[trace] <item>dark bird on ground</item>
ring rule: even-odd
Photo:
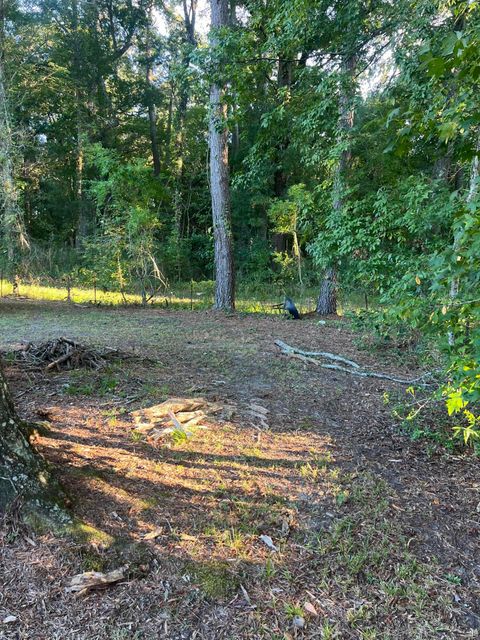
[[[294,303],[290,298],[286,297],[285,300],[283,307],[288,313],[292,315],[294,319],[300,319],[300,315]]]

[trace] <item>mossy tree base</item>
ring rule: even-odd
[[[15,504],[18,505],[22,518],[34,527],[51,530],[61,528],[70,523],[71,519],[64,506],[64,495],[58,483],[52,476],[44,459],[32,446],[28,437],[28,427],[20,420],[16,414],[3,371],[0,365],[0,513],[4,513]]]

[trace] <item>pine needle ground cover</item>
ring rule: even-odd
[[[400,432],[382,398],[397,388],[393,382],[349,376],[284,358],[275,346],[275,338],[311,350],[328,350],[403,378],[422,373],[396,360],[377,362],[375,352],[359,351],[349,322],[291,322],[281,317],[144,309],[88,309],[64,304],[27,301],[1,303],[1,348],[7,352],[27,341],[45,342],[65,335],[101,351],[110,347],[139,357],[113,359],[102,369],[30,370],[19,361],[8,360],[7,371],[22,416],[40,423],[36,444],[58,473],[70,497],[77,524],[72,535],[62,538],[25,529],[11,512],[1,528],[1,561],[0,638],[138,639],[142,638],[253,639],[334,638],[388,639],[475,638],[479,633],[479,566],[478,459],[471,455],[448,452],[440,446],[429,449]],[[147,416],[149,408],[174,398],[201,399],[206,421],[185,438],[168,432],[155,440],[136,428],[135,411]],[[67,590],[74,575],[92,571],[108,573],[123,568],[124,579],[79,596]]]

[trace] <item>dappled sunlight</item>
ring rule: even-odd
[[[105,571],[128,565],[129,579],[113,588],[113,597],[131,612],[132,596],[140,602],[138,616],[156,621],[167,611],[171,624],[181,628],[185,620],[209,620],[212,610],[221,612],[222,628],[249,628],[247,637],[268,637],[259,633],[264,618],[280,638],[307,601],[319,615],[307,614],[308,633],[318,636],[320,619],[332,620],[340,633],[349,633],[370,616],[395,629],[428,629],[431,622],[451,614],[451,589],[467,597],[464,587],[446,582],[441,575],[453,572],[432,562],[433,551],[468,533],[457,528],[440,529],[439,510],[444,521],[449,487],[426,472],[402,437],[386,430],[383,395],[386,382],[350,380],[345,374],[313,370],[304,363],[287,361],[276,352],[274,336],[310,348],[329,349],[334,342],[339,352],[367,364],[371,354],[355,352],[348,327],[294,323],[271,317],[201,315],[160,311],[93,310],[88,324],[84,310],[72,307],[65,315],[54,306],[46,311],[45,331],[68,336],[70,326],[88,332],[95,345],[126,345],[136,357],[119,358],[100,371],[78,369],[56,373],[30,372],[14,361],[7,367],[25,417],[43,421],[36,444],[55,468],[70,497],[77,523],[74,543],[67,545],[48,537],[42,538],[40,557],[27,541],[11,564],[10,579],[35,582],[41,594],[52,574],[63,585],[70,575],[90,570]],[[107,618],[114,618],[107,593],[88,596]],[[174,414],[180,426],[171,422],[165,402],[170,399],[179,405]],[[73,604],[63,596],[60,606],[71,615]],[[48,545],[55,545],[62,560],[56,563]],[[414,622],[406,622],[406,610],[414,611]],[[184,404],[193,399],[199,407]]]
[[[92,527],[116,538],[125,536],[137,542],[145,541],[157,555],[182,558],[184,562],[239,562],[245,571],[269,572],[268,565],[274,562],[277,572],[285,563],[289,565],[299,553],[292,541],[303,541],[311,525],[310,518],[302,514],[302,505],[308,504],[311,512],[331,510],[340,489],[336,484],[332,455],[335,444],[332,438],[308,432],[282,432],[260,431],[239,419],[235,422],[208,417],[207,429],[193,429],[193,436],[176,443],[168,433],[157,443],[135,438],[135,427],[128,414],[116,415],[114,421],[92,406],[86,414],[73,405],[67,408],[50,406],[51,432],[41,440],[42,451],[59,467],[66,490],[73,494],[76,513]],[[269,536],[277,550],[272,558],[272,552],[261,539],[261,535]],[[319,473],[305,473],[305,469],[317,469]]]

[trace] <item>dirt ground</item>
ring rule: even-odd
[[[480,483],[478,458],[415,441],[401,432],[383,398],[406,388],[385,380],[357,377],[288,358],[274,345],[275,338],[307,350],[326,350],[355,360],[368,369],[408,378],[422,373],[406,366],[404,358],[379,359],[374,351],[361,349],[347,321],[292,321],[276,316],[85,308],[56,303],[0,302],[0,347],[5,353],[24,343],[66,336],[97,348],[114,347],[137,357],[115,359],[101,371],[76,370],[45,373],[11,361],[6,370],[21,416],[44,425],[36,445],[56,469],[71,500],[80,535],[62,538],[33,532],[18,524],[13,513],[5,520],[0,539],[0,639],[121,639],[287,640],[303,638],[383,640],[480,638]],[[136,431],[131,412],[174,397],[204,399],[206,408],[215,406],[202,428],[186,439],[166,435],[155,442]],[[125,565],[126,580],[77,598],[66,590],[73,575],[86,571],[108,571]]]

